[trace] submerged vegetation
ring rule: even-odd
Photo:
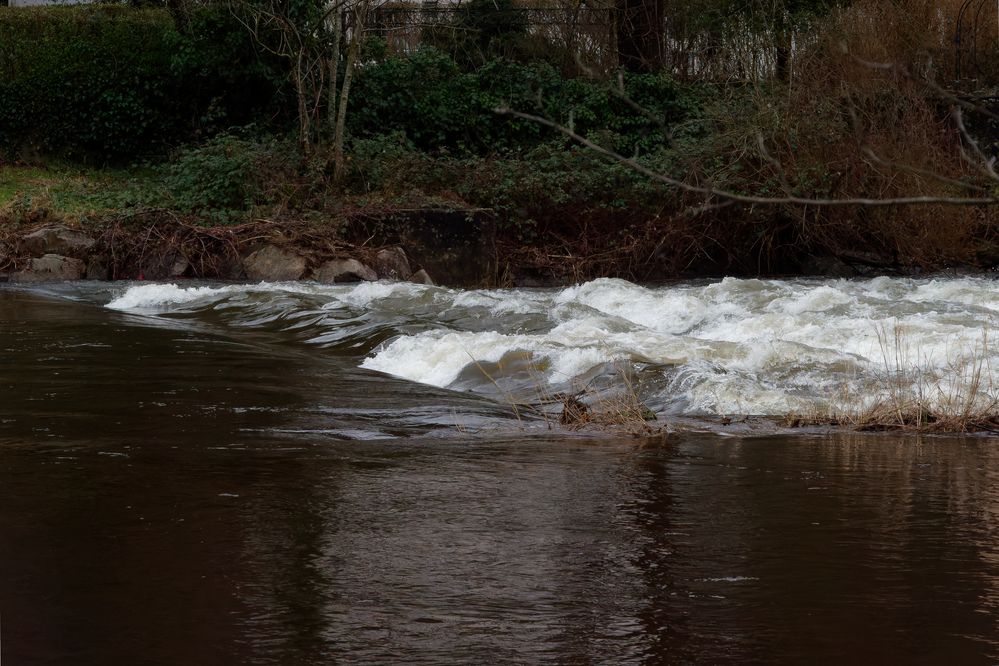
[[[972,346],[952,349],[942,364],[924,354],[903,328],[896,325],[890,328],[883,326],[877,330],[882,363],[859,391],[854,383],[841,390],[824,408],[787,416],[784,423],[796,427],[810,425],[839,425],[867,431],[966,432],[999,432],[999,388],[992,362],[994,350],[989,329],[983,329],[980,341]]]

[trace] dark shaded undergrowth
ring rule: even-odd
[[[163,11],[97,7],[16,14],[0,11],[0,33],[8,35],[0,92],[20,110],[0,116],[0,225],[5,236],[55,221],[103,232],[115,228],[178,237],[181,247],[227,229],[265,228],[295,239],[298,228],[336,243],[365,246],[357,228],[374,235],[442,214],[464,221],[470,234],[486,235],[495,282],[576,281],[604,275],[646,280],[698,275],[855,274],[991,269],[999,263],[996,206],[832,206],[740,203],[657,183],[628,166],[584,148],[539,123],[494,113],[502,106],[548,118],[643,166],[689,185],[765,197],[880,199],[913,195],[989,198],[997,191],[986,167],[998,139],[987,108],[963,110],[973,134],[962,134],[954,96],[941,90],[931,63],[946,63],[950,43],[940,39],[948,15],[919,0],[889,5],[860,0],[824,15],[796,50],[793,77],[754,81],[676,81],[667,71],[611,78],[571,75],[547,62],[489,58],[472,66],[444,50],[427,48],[399,57],[369,48],[349,101],[346,174],[334,183],[331,150],[323,141],[306,159],[298,152],[286,109],[287,81],[223,12],[205,11],[182,30]],[[979,99],[988,76],[954,89],[964,99]],[[224,66],[207,46],[220,40],[236,65]],[[41,65],[81,85],[52,86]],[[157,71],[163,78],[138,89],[133,84]],[[151,44],[139,58],[136,38]],[[185,232],[162,232],[167,221]],[[99,64],[109,59],[121,63],[111,70]]]

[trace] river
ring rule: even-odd
[[[901,435],[781,428],[765,417],[827,408],[837,400],[867,400],[888,373],[918,386],[953,388],[952,375],[970,353],[990,390],[995,378],[986,332],[999,308],[999,290],[989,278],[965,278],[796,281],[725,280],[647,287],[611,279],[551,290],[453,290],[405,284],[65,284],[0,288],[0,654],[4,664],[595,663],[994,663],[999,655],[999,448],[990,436]],[[633,394],[669,434],[636,438],[624,427],[560,427],[557,412],[564,392],[597,406],[607,395]]]

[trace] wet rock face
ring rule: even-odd
[[[428,209],[414,212],[402,218],[395,216],[390,220],[356,219],[349,222],[342,231],[345,240],[364,246],[373,245],[378,246],[399,245],[406,248],[407,263],[427,270],[437,283],[452,286],[470,286],[496,282],[498,278],[496,254],[496,224],[490,214],[463,210],[445,211]],[[379,275],[391,279],[407,279],[402,276],[382,275],[380,268],[376,265]]]
[[[74,280],[83,279],[87,267],[82,260],[54,254],[46,254],[42,257],[31,259],[25,269],[10,275],[11,282],[40,282]]]
[[[389,248],[380,250],[376,255],[375,260],[375,268],[379,278],[394,280],[407,280],[413,274],[406,253],[400,248]]]
[[[174,279],[184,277],[190,268],[190,262],[183,254],[175,250],[165,248],[151,254],[140,266],[140,270],[143,277],[148,280],[157,280]]]
[[[333,259],[322,264],[314,273],[312,277],[315,281],[323,283],[334,283],[378,280],[378,276],[375,271],[355,259]]]
[[[421,269],[408,278],[410,282],[431,286],[436,286],[436,284],[426,270]]]
[[[51,226],[40,229],[25,236],[21,240],[18,247],[21,254],[36,257],[41,257],[48,254],[83,258],[95,244],[95,240],[85,233],[62,226]]]
[[[306,259],[299,255],[272,245],[266,245],[245,258],[243,263],[247,278],[254,281],[291,281],[300,279],[306,271]]]

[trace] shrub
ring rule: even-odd
[[[172,161],[160,168],[163,174],[162,181],[168,193],[172,207],[181,211],[198,213],[215,221],[226,222],[245,213],[260,203],[278,204],[284,196],[280,186],[296,176],[299,161],[293,144],[272,139],[255,140],[231,134],[220,134],[201,146],[185,148]]]
[[[266,64],[257,59],[246,31],[222,9],[203,9],[193,12],[188,31],[179,32],[167,11],[103,5],[0,9],[0,156],[25,159],[55,156],[98,162],[119,161],[163,151],[169,146],[242,120],[272,99],[275,87]]]
[[[473,72],[463,73],[454,59],[437,50],[422,50],[408,57],[390,59],[363,69],[351,97],[350,127],[357,138],[369,138],[391,132],[401,132],[417,149],[482,155],[498,151],[521,150],[552,137],[553,132],[534,122],[495,114],[494,108],[504,106],[545,116],[574,126],[580,133],[602,132],[613,138],[612,147],[627,153],[654,151],[670,143],[669,133],[681,130],[697,117],[704,93],[696,88],[680,86],[665,75],[628,75],[623,79],[626,95],[647,108],[648,114],[640,112],[614,92],[610,83],[563,77],[554,67],[544,63],[525,65],[499,59],[490,61]]]

